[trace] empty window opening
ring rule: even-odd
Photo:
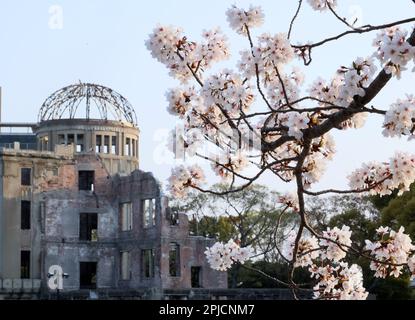
[[[144,223],[144,228],[148,228],[154,226],[155,224],[156,207],[155,206],[155,199],[145,199],[143,202],[143,209],[144,217],[143,215]]]
[[[130,263],[130,252],[126,251],[122,252],[121,253],[121,279],[124,280],[130,280],[131,276]]]
[[[94,181],[94,171],[79,171],[79,176],[78,174],[79,182],[79,190],[87,190],[91,191],[93,187]]]
[[[76,152],[83,152],[85,149],[84,135],[83,134],[79,134],[77,135],[76,148]]]
[[[171,243],[170,245],[169,256],[169,272],[170,276],[175,277],[181,276],[180,275],[180,247],[179,245],[175,243]]]
[[[104,135],[104,144],[103,153],[104,153],[108,154],[110,150],[110,137],[106,135],[105,137]]]
[[[75,144],[75,135],[73,134],[68,134],[67,136],[68,138],[67,143],[68,145]]]
[[[80,262],[80,289],[96,289],[97,285],[97,262]]]
[[[175,225],[179,225],[179,211],[177,209],[169,208],[166,211],[167,215],[167,219],[170,223],[170,225],[175,226]]]
[[[132,139],[132,156],[135,157],[136,157],[136,148],[135,139]]]
[[[48,136],[44,136],[46,137],[42,137],[40,140],[41,151],[47,151],[48,149]]]
[[[24,186],[30,186],[31,184],[31,168],[21,168],[21,185]]]
[[[154,277],[154,253],[152,249],[145,249],[141,251],[142,269],[142,276],[145,278],[150,278]]]
[[[98,217],[97,213],[80,213],[80,222],[79,235],[79,239],[83,241],[97,241],[98,239]]]
[[[21,230],[30,230],[31,226],[31,202],[29,201],[21,201]]]
[[[58,137],[58,144],[66,145],[66,139],[64,134],[59,134]]]
[[[132,203],[130,202],[128,203],[124,203],[120,205],[121,217],[121,230],[123,231],[127,231],[132,230],[132,225],[133,221],[132,216]]]
[[[21,279],[30,279],[30,251],[21,251],[21,260],[20,265],[21,275]]]
[[[199,266],[192,266],[191,269],[191,287],[194,288],[200,288],[202,287],[201,282],[201,267]]]
[[[100,153],[102,149],[102,137],[101,135],[97,135],[96,138],[96,153]]]
[[[125,147],[125,155],[127,156],[131,156],[131,140],[130,138],[126,138]]]
[[[117,151],[117,147],[116,138],[117,137],[113,136],[111,138],[111,152],[112,154],[116,154],[117,153],[116,149]]]

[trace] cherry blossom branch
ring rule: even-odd
[[[327,38],[318,42],[310,44],[298,45],[292,45],[293,48],[298,49],[305,48],[309,48],[309,49],[321,46],[329,42],[335,41],[340,39],[348,35],[355,34],[361,34],[379,30],[385,29],[399,25],[415,22],[415,18],[410,18],[402,20],[391,23],[380,25],[373,26],[371,25],[367,25],[361,28],[360,28],[353,30],[349,30],[335,36]]]
[[[391,174],[389,175],[383,179],[367,187],[367,188],[355,190],[343,190],[329,189],[321,191],[315,192],[310,191],[306,190],[303,190],[304,193],[311,196],[319,196],[325,194],[331,193],[342,194],[351,194],[362,193],[370,191],[380,185],[387,180],[393,178]]]
[[[365,248],[356,249],[351,239],[351,231],[347,226],[317,232],[309,222],[305,206],[305,195],[317,196],[330,193],[347,194],[368,192],[374,190],[380,193],[395,188],[406,190],[415,173],[414,159],[404,154],[397,155],[390,164],[370,164],[370,175],[366,178],[366,166],[356,171],[356,176],[351,180],[352,190],[339,190],[331,189],[314,192],[305,189],[317,182],[323,169],[323,161],[334,153],[334,145],[329,133],[334,129],[359,128],[366,114],[377,114],[385,116],[384,135],[410,134],[414,132],[412,108],[415,108],[415,99],[393,104],[388,112],[367,105],[383,90],[395,74],[399,77],[408,62],[414,59],[415,50],[408,45],[415,46],[415,29],[405,43],[406,32],[399,29],[383,30],[376,40],[378,48],[377,55],[384,67],[368,85],[375,73],[372,58],[356,59],[351,68],[343,67],[329,85],[322,79],[317,80],[310,91],[312,96],[332,98],[340,106],[312,97],[305,97],[296,100],[302,80],[301,75],[294,69],[292,77],[282,71],[281,65],[290,63],[299,52],[306,64],[311,62],[311,50],[352,34],[360,34],[380,30],[415,21],[413,18],[376,26],[368,25],[356,27],[340,16],[328,1],[309,1],[313,9],[321,11],[328,10],[350,30],[314,43],[292,46],[283,33],[261,36],[258,52],[254,45],[249,28],[262,25],[263,13],[259,7],[251,7],[247,12],[234,6],[226,13],[231,26],[237,33],[248,37],[251,53],[243,51],[241,72],[223,72],[213,76],[208,88],[204,88],[202,79],[206,68],[213,62],[223,60],[228,54],[224,37],[215,31],[206,33],[207,45],[188,41],[178,30],[159,28],[147,44],[156,54],[158,60],[166,64],[174,76],[183,82],[193,77],[203,89],[183,89],[169,93],[169,110],[174,112],[188,124],[186,133],[192,133],[188,147],[205,139],[227,152],[224,161],[195,154],[212,163],[216,173],[225,178],[231,178],[225,190],[206,190],[199,186],[205,181],[203,171],[197,166],[175,168],[169,181],[172,192],[183,197],[187,187],[203,192],[222,196],[241,191],[253,184],[265,171],[269,170],[277,177],[286,182],[296,180],[296,198],[288,196],[281,201],[292,205],[299,217],[290,233],[290,244],[293,250],[288,259],[282,253],[276,240],[282,217],[287,209],[279,216],[274,234],[276,251],[288,264],[288,280],[285,284],[291,289],[296,300],[298,288],[294,281],[294,271],[300,266],[309,266],[312,277],[320,280],[315,291],[317,297],[328,297],[334,292],[326,292],[325,276],[337,278],[348,274],[359,298],[364,298],[368,295],[362,285],[361,272],[356,270],[356,265],[349,266],[343,259],[350,253],[371,261],[371,265],[382,278],[391,268],[396,277],[405,265],[415,275],[415,256],[409,257],[415,250],[411,240],[402,228],[397,232],[383,227],[375,231],[383,237],[379,242],[373,243],[367,240]],[[265,115],[265,121],[258,124],[261,142],[261,159],[254,159],[244,154],[242,133],[247,128],[254,131],[249,119]],[[216,262],[225,257],[216,267],[220,271],[238,261],[243,262],[252,248],[243,249],[231,241],[222,248],[228,248],[233,255],[216,256]],[[247,114],[243,111],[252,106],[255,95],[248,81],[256,76],[256,88],[269,111]],[[250,162],[259,168],[252,178],[240,173]],[[300,0],[286,36],[290,39],[295,22],[299,15],[303,1]],[[316,101],[318,107],[302,108],[298,104],[303,101]],[[319,250],[323,250],[320,256],[322,265],[318,266],[315,261]],[[202,135],[190,132],[194,127],[204,130]],[[399,127],[397,118],[410,119]],[[389,247],[389,240],[398,248],[396,253]],[[245,184],[236,187],[235,182],[241,178]],[[191,119],[198,111],[203,110],[199,118]],[[350,291],[344,288],[343,297],[349,297]],[[339,266],[322,264],[331,260]],[[238,131],[238,137],[227,132]],[[381,185],[390,178],[393,183]],[[247,234],[239,229],[242,239]],[[399,173],[400,167],[409,169]],[[255,230],[264,230],[260,224]],[[267,92],[268,86],[275,91]],[[313,236],[306,240],[305,234]],[[212,132],[217,136],[211,139]],[[385,177],[379,181],[371,181]],[[212,251],[210,257],[215,257]]]
[[[284,97],[286,101],[286,105],[287,105],[289,109],[293,110],[293,107],[292,107],[290,102],[289,99],[285,85],[278,68],[274,61],[272,61],[273,66],[276,72],[276,74],[281,85]]]
[[[288,263],[292,262],[287,258],[283,254],[279,247],[277,242],[276,241],[276,235],[281,224],[281,222],[282,218],[290,207],[288,206],[285,207],[285,208],[279,215],[274,233],[274,235],[275,247],[280,257]]]
[[[367,108],[365,107],[361,109],[367,112],[370,113],[372,113],[382,115],[386,115],[387,112],[383,110],[378,109],[372,106],[369,108]]]
[[[292,107],[291,109],[283,109],[289,105],[287,104],[282,104],[278,110],[274,109],[270,111],[252,113],[250,114],[244,114],[237,118],[229,118],[235,121],[261,116],[263,116],[280,113],[280,114],[296,112],[300,113],[311,112],[319,112],[326,111],[339,110],[346,109],[346,107],[336,105],[331,102],[309,96],[305,96],[289,103],[292,105],[295,105],[305,101],[309,100],[328,105],[324,107],[304,108],[296,108]],[[385,111],[376,109],[372,107],[369,109],[365,108],[365,112],[384,114],[387,112]],[[221,124],[225,123],[227,121],[223,121]]]
[[[288,276],[290,281],[294,286],[293,277],[294,279],[295,264],[297,260],[297,255],[299,247],[299,243],[301,239],[304,229],[306,225],[305,204],[303,190],[304,190],[303,181],[302,169],[307,155],[309,154],[311,146],[311,140],[305,140],[303,149],[300,155],[295,172],[295,176],[297,185],[297,191],[298,203],[300,219],[300,225],[295,239],[293,251],[293,257],[289,266]],[[298,299],[295,289],[292,289],[292,292],[295,299]]]
[[[304,137],[312,139],[323,135],[334,128],[338,128],[340,124],[351,118],[354,115],[361,112],[368,112],[368,109],[361,109],[373,100],[392,78],[392,74],[387,74],[385,70],[382,70],[365,91],[365,97],[355,97],[354,101],[350,104],[348,108],[339,111],[328,117],[326,121],[319,125],[303,130]],[[264,152],[276,149],[276,148],[289,141],[295,140],[295,137],[283,136],[274,142],[264,145],[263,150]],[[415,29],[407,40],[413,47],[415,44]]]
[[[223,192],[219,192],[207,189],[204,189],[198,186],[194,185],[189,185],[189,188],[190,187],[201,192],[215,195],[220,196],[226,195],[227,194],[236,193],[244,190],[248,187],[252,185],[263,173],[273,166],[279,163],[280,162],[287,161],[285,160],[279,160],[281,161],[276,161],[268,164],[262,168],[261,169],[256,175],[251,178],[249,178],[249,181],[245,184],[242,185],[237,188],[229,190]],[[229,171],[231,171],[232,172],[233,171],[229,169]]]
[[[296,11],[290,23],[290,26],[288,32],[287,38],[290,39],[294,24],[295,20],[297,19],[301,9],[303,0],[299,0],[299,3]]]
[[[261,97],[267,106],[271,111],[275,111],[274,110],[265,95],[260,84],[260,80],[259,69],[258,63],[255,63],[255,69],[256,83],[257,89],[261,96]],[[245,23],[245,26],[247,33],[248,38],[251,50],[251,54],[254,59],[255,59],[255,55],[253,49],[254,47],[253,42],[250,31],[250,29]]]
[[[266,273],[259,269],[245,265],[246,264],[241,264],[242,267],[248,270],[256,272],[267,278],[276,282],[286,287],[291,288],[294,286],[281,280]],[[311,291],[308,289],[300,288],[297,284],[294,285],[295,289],[300,290]]]
[[[326,2],[327,5],[329,9],[337,19],[351,29],[356,31],[357,30],[360,28],[356,28],[350,24],[349,24],[345,18],[341,18],[333,8],[331,4],[328,2]]]
[[[308,59],[307,61],[304,55],[303,59],[305,65],[309,65],[312,61],[312,49],[323,45],[327,43],[335,41],[352,34],[362,34],[374,31],[385,29],[399,25],[408,23],[415,22],[415,17],[406,19],[387,24],[379,25],[375,26],[369,25],[364,26],[360,28],[349,30],[335,36],[327,38],[318,42],[310,44],[292,45],[293,48],[299,50],[308,51]]]
[[[325,237],[319,234],[307,223],[306,222],[305,227],[305,228],[313,234],[316,238],[325,240],[332,243],[337,245],[340,249],[346,253],[350,252],[355,255],[377,263],[379,264],[396,267],[407,266],[407,263],[397,264],[384,261],[374,258],[365,254],[364,252],[349,245],[344,244],[330,238]]]

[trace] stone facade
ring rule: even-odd
[[[64,293],[92,291],[96,292],[183,289],[195,287],[218,289],[227,287],[227,274],[213,271],[207,264],[203,252],[212,243],[211,239],[189,236],[187,215],[172,212],[153,175],[139,170],[138,144],[139,130],[130,124],[104,120],[63,119],[41,122],[33,129],[37,139],[37,150],[22,150],[17,143],[11,148],[0,148],[0,293],[7,294],[22,292],[31,293],[42,292],[47,295],[48,270],[51,265],[60,265],[69,276],[64,281]]]

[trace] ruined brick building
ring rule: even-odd
[[[111,89],[96,85],[80,83],[61,89],[49,97],[42,106],[37,123],[1,123],[0,140],[0,296],[22,294],[48,294],[47,281],[48,268],[52,265],[60,265],[69,276],[64,282],[64,293],[80,294],[94,292],[101,296],[127,292],[139,296],[146,292],[192,288],[227,288],[226,273],[219,273],[209,268],[203,253],[212,240],[189,235],[187,216],[172,211],[157,182],[151,173],[144,172],[139,169],[139,131],[133,107],[123,97]],[[16,127],[30,128],[30,132],[14,133]]]

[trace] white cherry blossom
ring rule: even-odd
[[[295,267],[305,267],[313,265],[313,261],[319,257],[319,247],[317,238],[313,237],[307,237],[303,236],[298,243],[298,248],[296,258]],[[287,242],[285,256],[289,260],[293,260],[293,253],[295,245],[295,242],[297,235],[295,232],[291,232],[287,238]]]
[[[205,41],[200,43],[189,41],[180,28],[169,26],[158,26],[149,37],[145,44],[155,59],[164,64],[170,71],[170,75],[178,79],[184,83],[193,77],[193,73],[199,74],[202,69],[210,68],[214,62],[221,61],[228,58],[229,54],[225,36],[221,32],[219,28],[203,32],[203,37]]]
[[[205,181],[205,177],[203,172],[201,168],[197,165],[192,166],[187,168],[183,166],[179,166],[172,169],[172,173],[169,179],[169,184],[168,188],[173,196],[178,197],[176,198],[181,198],[187,195],[188,188],[193,186],[200,187],[203,182]]]
[[[392,104],[390,108],[385,115],[383,135],[387,137],[399,137],[403,135],[409,136],[408,138],[409,140],[415,138],[414,134],[415,104],[415,97],[411,95],[403,100],[399,99],[396,103]]]
[[[243,248],[242,249],[238,243],[231,239],[227,243],[219,242],[216,243],[212,246],[206,248],[205,254],[208,261],[212,269],[223,271],[230,269],[233,264],[238,262],[243,264],[251,258],[254,254],[253,247],[249,246]]]
[[[397,233],[396,231],[383,227],[376,230],[379,238],[379,240],[374,242],[366,239],[366,250],[370,251],[370,254],[378,261],[372,261],[370,265],[371,270],[376,271],[375,277],[386,278],[388,275],[398,277],[401,275],[404,266],[401,264],[408,264],[410,268],[413,267],[413,259],[409,261],[409,254],[415,250],[415,248],[409,236],[404,233],[404,229],[402,226]]]
[[[324,249],[321,253],[321,257],[335,262],[339,262],[345,257],[348,250],[352,243],[351,239],[351,232],[349,226],[342,226],[341,230],[338,227],[330,228],[323,232],[323,238],[320,239],[319,244]]]
[[[309,125],[310,119],[307,113],[294,113],[294,112],[288,114],[287,118],[285,123],[282,123],[288,127],[288,134],[294,137],[299,140],[303,137],[303,134],[301,130],[308,128],[308,123]]]
[[[391,73],[400,77],[401,70],[404,70],[409,61],[415,59],[415,48],[406,41],[408,35],[407,31],[398,26],[395,26],[381,31],[377,36],[373,44],[377,48],[377,52],[375,55],[381,62],[387,73]]]
[[[231,179],[233,176],[233,172],[239,173],[249,165],[249,162],[245,155],[241,152],[237,152],[236,154],[223,154],[219,156],[216,162],[212,163],[212,168],[217,175],[221,177],[224,181]]]
[[[397,189],[399,190],[398,194],[400,195],[404,192],[409,190],[410,186],[415,179],[415,155],[411,155],[403,152],[397,152],[393,158],[391,158],[389,163],[383,163],[371,162],[363,165],[361,169],[355,170],[349,177],[349,185],[352,190],[368,190],[368,193],[374,195],[386,195],[391,194],[393,190]]]
[[[244,10],[239,8],[234,5],[226,11],[226,16],[231,28],[238,33],[244,35],[247,33],[246,27],[251,28],[255,27],[259,27],[263,24],[264,18],[264,14],[261,7],[256,6],[250,6],[249,10]]]
[[[337,5],[337,0],[307,0],[310,5],[314,10],[323,12],[329,9],[329,5],[334,9]]]
[[[314,299],[335,300],[365,300],[369,294],[363,286],[363,277],[361,268],[358,265],[354,264],[350,266],[346,263],[342,262],[336,266],[329,265],[321,266],[314,265],[309,268],[312,275],[318,282],[314,287]]]
[[[357,58],[349,65],[340,67],[332,78],[319,77],[309,86],[308,96],[303,96],[304,75],[301,69],[290,64],[296,56],[311,64],[311,43],[294,48],[285,33],[262,33],[256,39],[251,32],[246,50],[241,51],[236,71],[216,68],[213,73],[206,73],[214,64],[229,57],[227,39],[218,28],[203,32],[201,41],[190,40],[181,29],[170,26],[158,26],[150,35],[146,45],[153,57],[166,66],[172,76],[186,86],[167,91],[168,112],[182,121],[183,127],[174,131],[169,140],[171,151],[194,155],[206,146],[213,146],[215,152],[205,152],[205,159],[210,160],[213,171],[225,181],[248,180],[241,174],[253,164],[259,169],[270,170],[283,181],[290,182],[299,177],[295,173],[300,172],[304,189],[308,190],[323,177],[328,162],[336,153],[334,140],[329,133],[330,129],[362,128],[372,110],[368,104],[365,109],[357,103],[370,89],[377,72],[375,61],[387,72],[400,77],[401,73],[415,57],[415,48],[407,42],[408,32],[397,26],[380,31],[374,42],[376,53],[371,57]],[[362,270],[356,265],[349,266],[344,260],[352,244],[350,227],[327,228],[318,239],[305,234],[298,240],[294,232],[286,242],[286,255],[291,261],[296,260],[293,267],[308,267],[312,277],[317,281],[314,297],[318,299],[365,299],[368,294],[362,284]],[[362,194],[387,195],[398,189],[399,195],[408,190],[415,179],[415,156],[398,151],[388,162],[368,162],[348,176],[350,188]],[[402,227],[396,232],[386,227],[377,229],[377,240],[366,242],[366,249],[375,261],[370,266],[376,277],[400,276],[406,267],[415,279],[415,247]],[[415,138],[415,96],[409,96],[393,104],[385,114],[383,134],[388,137],[408,136],[410,140]],[[231,240],[226,243],[216,243],[204,252],[210,264],[215,270],[226,271],[235,263],[243,263],[254,255],[252,247],[241,248],[238,242]],[[180,166],[172,170],[168,185],[171,195],[178,198],[186,196],[190,188],[200,189],[205,180],[203,172],[198,165],[188,167]],[[231,28],[239,34],[248,36],[248,30],[263,25],[264,15],[261,8],[253,6],[246,10],[233,6],[226,13]],[[323,12],[336,8],[338,0],[307,0],[312,9]],[[283,194],[276,200],[301,214],[297,194]],[[249,148],[252,141],[247,137],[253,133],[260,142],[253,148]],[[299,240],[297,256],[293,260],[295,241]],[[264,105],[266,112],[255,109]],[[194,84],[185,84],[193,79]],[[336,125],[330,126],[332,119]]]
[[[227,112],[229,116],[238,116],[242,112],[248,111],[253,102],[255,97],[249,83],[243,81],[243,79],[237,74],[229,70],[224,70],[217,74],[213,75],[209,77],[201,91],[201,95],[206,105],[212,105],[222,109]]]
[[[292,193],[287,193],[280,195],[277,200],[279,201],[278,202],[293,209],[295,211],[299,211],[299,208],[298,197],[296,194]]]

